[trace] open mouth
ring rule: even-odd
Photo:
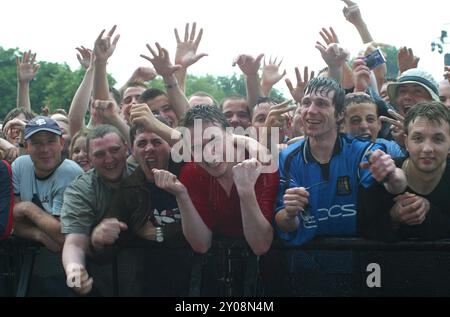
[[[367,133],[363,133],[365,134],[360,134],[358,137],[365,140],[371,140],[371,135]]]

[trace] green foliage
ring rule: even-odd
[[[73,97],[84,75],[84,70],[80,69],[72,71],[67,64],[62,64],[39,61],[40,68],[35,78],[30,84],[30,98],[32,110],[37,113],[40,113],[43,106],[48,106],[51,112],[58,108],[62,108],[68,111]],[[0,47],[0,120],[12,109],[16,107],[17,89],[17,77],[15,56],[20,54],[18,49],[11,49],[5,50]],[[110,76],[108,76],[109,83],[112,86],[117,82]]]
[[[211,95],[220,103],[226,96],[237,95],[246,96],[246,83],[243,75],[238,76],[234,73],[231,77],[221,76],[216,77],[211,75],[202,76],[198,77],[193,75],[188,75],[186,81],[186,95],[187,97],[199,91],[206,92]],[[154,80],[150,84],[152,88],[157,88],[163,90],[165,90],[163,81],[159,78]],[[275,89],[272,89],[270,97],[276,100],[281,100],[285,99],[282,93]]]

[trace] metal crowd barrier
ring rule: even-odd
[[[284,284],[286,280],[276,280],[280,276],[284,277],[289,273],[280,268],[279,263],[273,264],[273,260],[277,261],[282,257],[293,252],[329,252],[333,253],[352,252],[357,268],[353,273],[356,277],[357,283],[351,295],[358,296],[387,296],[408,295],[450,296],[450,288],[445,287],[450,280],[450,252],[450,240],[428,241],[411,240],[394,243],[387,243],[356,238],[331,238],[316,239],[300,247],[287,247],[280,241],[276,240],[267,256],[262,257],[265,267],[262,274],[269,278],[268,286],[277,286],[281,289],[285,288],[286,293],[263,293],[262,296],[290,296],[289,284]],[[145,241],[141,241],[124,249],[125,256],[121,253],[114,257],[111,264],[105,269],[111,278],[111,284],[105,288],[110,288],[108,296],[130,296],[121,289],[127,286],[122,283],[135,274],[144,285],[144,289],[140,289],[131,295],[139,295],[158,296],[157,291],[145,289],[147,281],[145,275],[149,275],[148,280],[156,284],[158,276],[168,273],[160,274],[165,268],[164,262],[157,262],[169,254],[172,269],[189,262],[186,266],[190,267],[189,273],[192,273],[192,264],[199,255],[187,256],[191,253],[189,245],[184,241],[178,241],[174,243],[160,243]],[[16,238],[11,238],[5,241],[0,241],[0,296],[11,296],[22,297],[29,296],[30,282],[34,274],[34,267],[36,259],[43,252],[43,247],[36,243]],[[381,271],[383,275],[383,263],[398,266],[398,272],[388,268],[385,276],[381,278],[383,285],[380,289],[367,287],[365,279],[370,275],[372,271],[365,270],[373,259],[381,261]],[[398,284],[401,275],[409,270],[412,274],[404,280],[406,284],[400,287],[392,284],[386,292],[385,285],[389,285],[389,278]],[[140,259],[135,262],[146,261],[141,268],[132,263],[128,263],[127,252],[136,254]],[[122,268],[133,268],[137,266],[136,273],[129,274]],[[221,243],[215,242],[212,249],[222,248]],[[233,247],[238,248],[246,248],[244,244],[235,243]],[[164,289],[164,281],[161,281],[160,290]],[[192,283],[192,275],[186,278]],[[230,283],[229,279],[222,277],[225,282]],[[178,296],[176,292],[166,296]],[[179,295],[184,296],[191,295],[187,292]],[[425,276],[419,276],[422,269]],[[431,285],[426,285],[426,281],[430,281]],[[173,287],[178,285],[169,285],[168,288]],[[189,284],[185,287],[189,291]],[[418,281],[416,286],[414,280]]]

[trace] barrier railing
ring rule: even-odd
[[[450,290],[450,266],[450,240],[430,241],[411,240],[394,243],[386,243],[356,238],[319,238],[300,247],[288,247],[279,241],[275,241],[269,254],[261,258],[261,272],[263,276],[264,291],[258,295],[277,296],[288,296],[297,295],[294,288],[302,286],[297,283],[306,283],[295,278],[291,274],[302,275],[303,267],[297,270],[290,261],[298,255],[303,253],[314,256],[316,252],[326,257],[330,254],[352,256],[352,265],[351,270],[352,282],[341,287],[349,287],[352,291],[349,295],[360,296],[396,296],[400,295],[449,296]],[[107,272],[111,280],[108,287],[110,296],[145,295],[159,297],[158,288],[166,296],[187,296],[192,283],[193,264],[199,256],[192,253],[186,242],[162,243],[141,241],[126,248],[113,260],[111,265],[102,270]],[[0,242],[0,269],[1,273],[0,290],[1,296],[16,296],[20,297],[29,295],[30,282],[33,275],[35,260],[44,249],[39,244],[15,238]],[[219,275],[223,288],[221,296],[233,295],[230,291],[233,280],[229,275]],[[127,281],[133,277],[144,285],[138,291],[134,290],[129,295],[125,290]],[[184,272],[173,281],[158,281],[169,275],[177,268]],[[311,274],[312,283],[317,279],[318,287],[325,290],[331,286],[319,283],[329,283]],[[181,286],[185,286],[179,295],[176,290],[171,294],[169,289]],[[232,243],[235,249],[246,248],[245,243]],[[224,244],[214,243],[213,250],[224,249]],[[376,285],[377,266],[379,270],[381,286]],[[135,272],[131,273],[125,271],[134,265],[138,267]],[[219,259],[224,267],[232,262],[226,262],[227,258]],[[131,257],[135,257],[134,262],[130,265]],[[346,273],[338,272],[337,276],[342,276]],[[369,278],[373,278],[373,285],[369,283]],[[341,284],[337,283],[335,287],[339,289]],[[149,284],[156,286],[151,290]],[[238,278],[235,282],[242,283]],[[204,293],[196,295],[210,295]]]

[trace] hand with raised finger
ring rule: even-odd
[[[80,53],[77,53],[77,58],[82,67],[87,70],[87,69],[91,67],[92,63],[92,57],[93,53],[92,50],[88,49],[83,46],[81,46],[76,48],[76,50]]]
[[[329,44],[327,47],[322,44],[323,43],[317,42],[315,47],[319,50],[321,54],[323,59],[329,67],[342,67],[348,59],[349,55],[349,53],[336,43]]]
[[[294,109],[290,105],[291,99],[277,105],[272,106],[266,118],[264,126],[268,128],[276,127],[280,128],[282,127],[284,122],[286,122],[286,118],[283,117],[283,115]]]
[[[105,30],[102,31],[97,38],[94,45],[94,51],[96,61],[99,62],[105,63],[114,52],[118,41],[121,35],[117,34],[111,42],[111,39],[115,32],[117,25],[114,25],[110,31],[109,31],[105,37],[103,37]]]
[[[410,48],[405,47],[401,47],[397,55],[398,64],[399,72],[402,73],[405,71],[413,68],[417,68],[420,60],[420,58],[415,56],[412,49]]]
[[[347,6],[343,8],[343,13],[345,18],[351,23],[356,26],[360,26],[363,22],[363,20],[358,4],[352,1],[348,0],[342,0],[346,5]]]
[[[32,81],[35,77],[41,65],[35,63],[36,57],[36,53],[32,54],[31,51],[22,53],[24,57],[20,58],[16,55],[17,78],[20,83],[28,83]]]
[[[184,68],[187,68],[202,58],[209,55],[204,53],[197,54],[197,51],[202,38],[203,33],[203,29],[201,28],[196,38],[196,23],[194,22],[192,26],[191,32],[189,34],[189,23],[186,24],[185,28],[184,41],[181,41],[178,31],[175,27],[174,31],[177,44],[175,59],[175,64],[180,65]]]
[[[339,40],[337,35],[332,27],[331,28],[330,26],[329,31],[325,28],[322,28],[322,29],[319,33],[327,46],[328,45],[335,43],[339,43]]]
[[[163,77],[163,78],[168,77],[174,74],[178,70],[183,67],[180,65],[172,65],[169,55],[168,51],[160,46],[160,44],[156,42],[155,44],[157,52],[148,44],[146,45],[152,56],[153,57],[146,56],[141,54],[140,56],[145,59],[151,62],[157,73]]]
[[[299,213],[305,209],[309,202],[309,194],[304,187],[294,188],[287,189],[283,197],[286,212],[288,216],[292,218],[299,215]]]
[[[179,195],[187,193],[186,187],[179,181],[175,175],[166,170],[152,169],[155,184],[160,188],[168,192],[177,197]]]
[[[282,79],[286,74],[286,70],[283,71],[283,73],[280,73],[280,66],[282,62],[282,60],[280,60],[277,64],[277,58],[275,58],[272,62],[272,58],[270,58],[268,63],[266,65],[266,62],[264,58],[264,63],[262,71],[262,86],[268,86],[272,87]]]
[[[127,223],[122,222],[115,218],[104,218],[94,229],[91,236],[91,242],[94,248],[98,250],[102,249],[103,247],[112,245],[116,242],[119,237],[120,233],[128,229]]]
[[[304,68],[304,75],[302,80],[298,67],[295,68],[296,77],[297,81],[296,87],[294,88],[291,81],[287,78],[285,80],[287,86],[289,90],[291,95],[296,102],[301,103],[302,100],[304,96],[304,91],[309,81],[313,79],[315,74],[312,70],[309,76],[308,66],[307,66],[305,67]]]
[[[253,76],[257,75],[261,65],[261,61],[264,55],[265,54],[260,54],[256,59],[252,56],[250,55],[242,54],[237,57],[234,60],[232,64],[233,67],[237,65],[238,65],[242,72],[247,76]]]
[[[154,115],[146,103],[143,104],[134,104],[131,106],[130,113],[130,121],[132,125],[136,125],[137,124],[142,125],[144,126],[146,130],[154,131],[154,123],[159,122]]]

